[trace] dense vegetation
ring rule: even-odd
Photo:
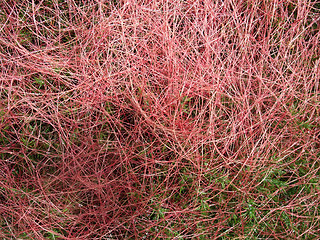
[[[238,0],[213,1],[203,0],[123,0],[119,1],[87,0],[46,0],[38,1],[0,0],[0,239],[320,239],[320,91],[319,42],[320,2],[306,0]]]

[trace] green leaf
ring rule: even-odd
[[[36,84],[40,85],[39,86],[40,89],[44,84],[45,83],[44,80],[40,77],[35,77],[34,79]]]

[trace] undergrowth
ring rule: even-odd
[[[316,1],[283,1],[279,0],[263,1],[138,0],[98,1],[53,0],[27,1],[0,0],[0,239],[274,239],[319,239],[320,235],[320,136],[319,39],[320,3]]]

